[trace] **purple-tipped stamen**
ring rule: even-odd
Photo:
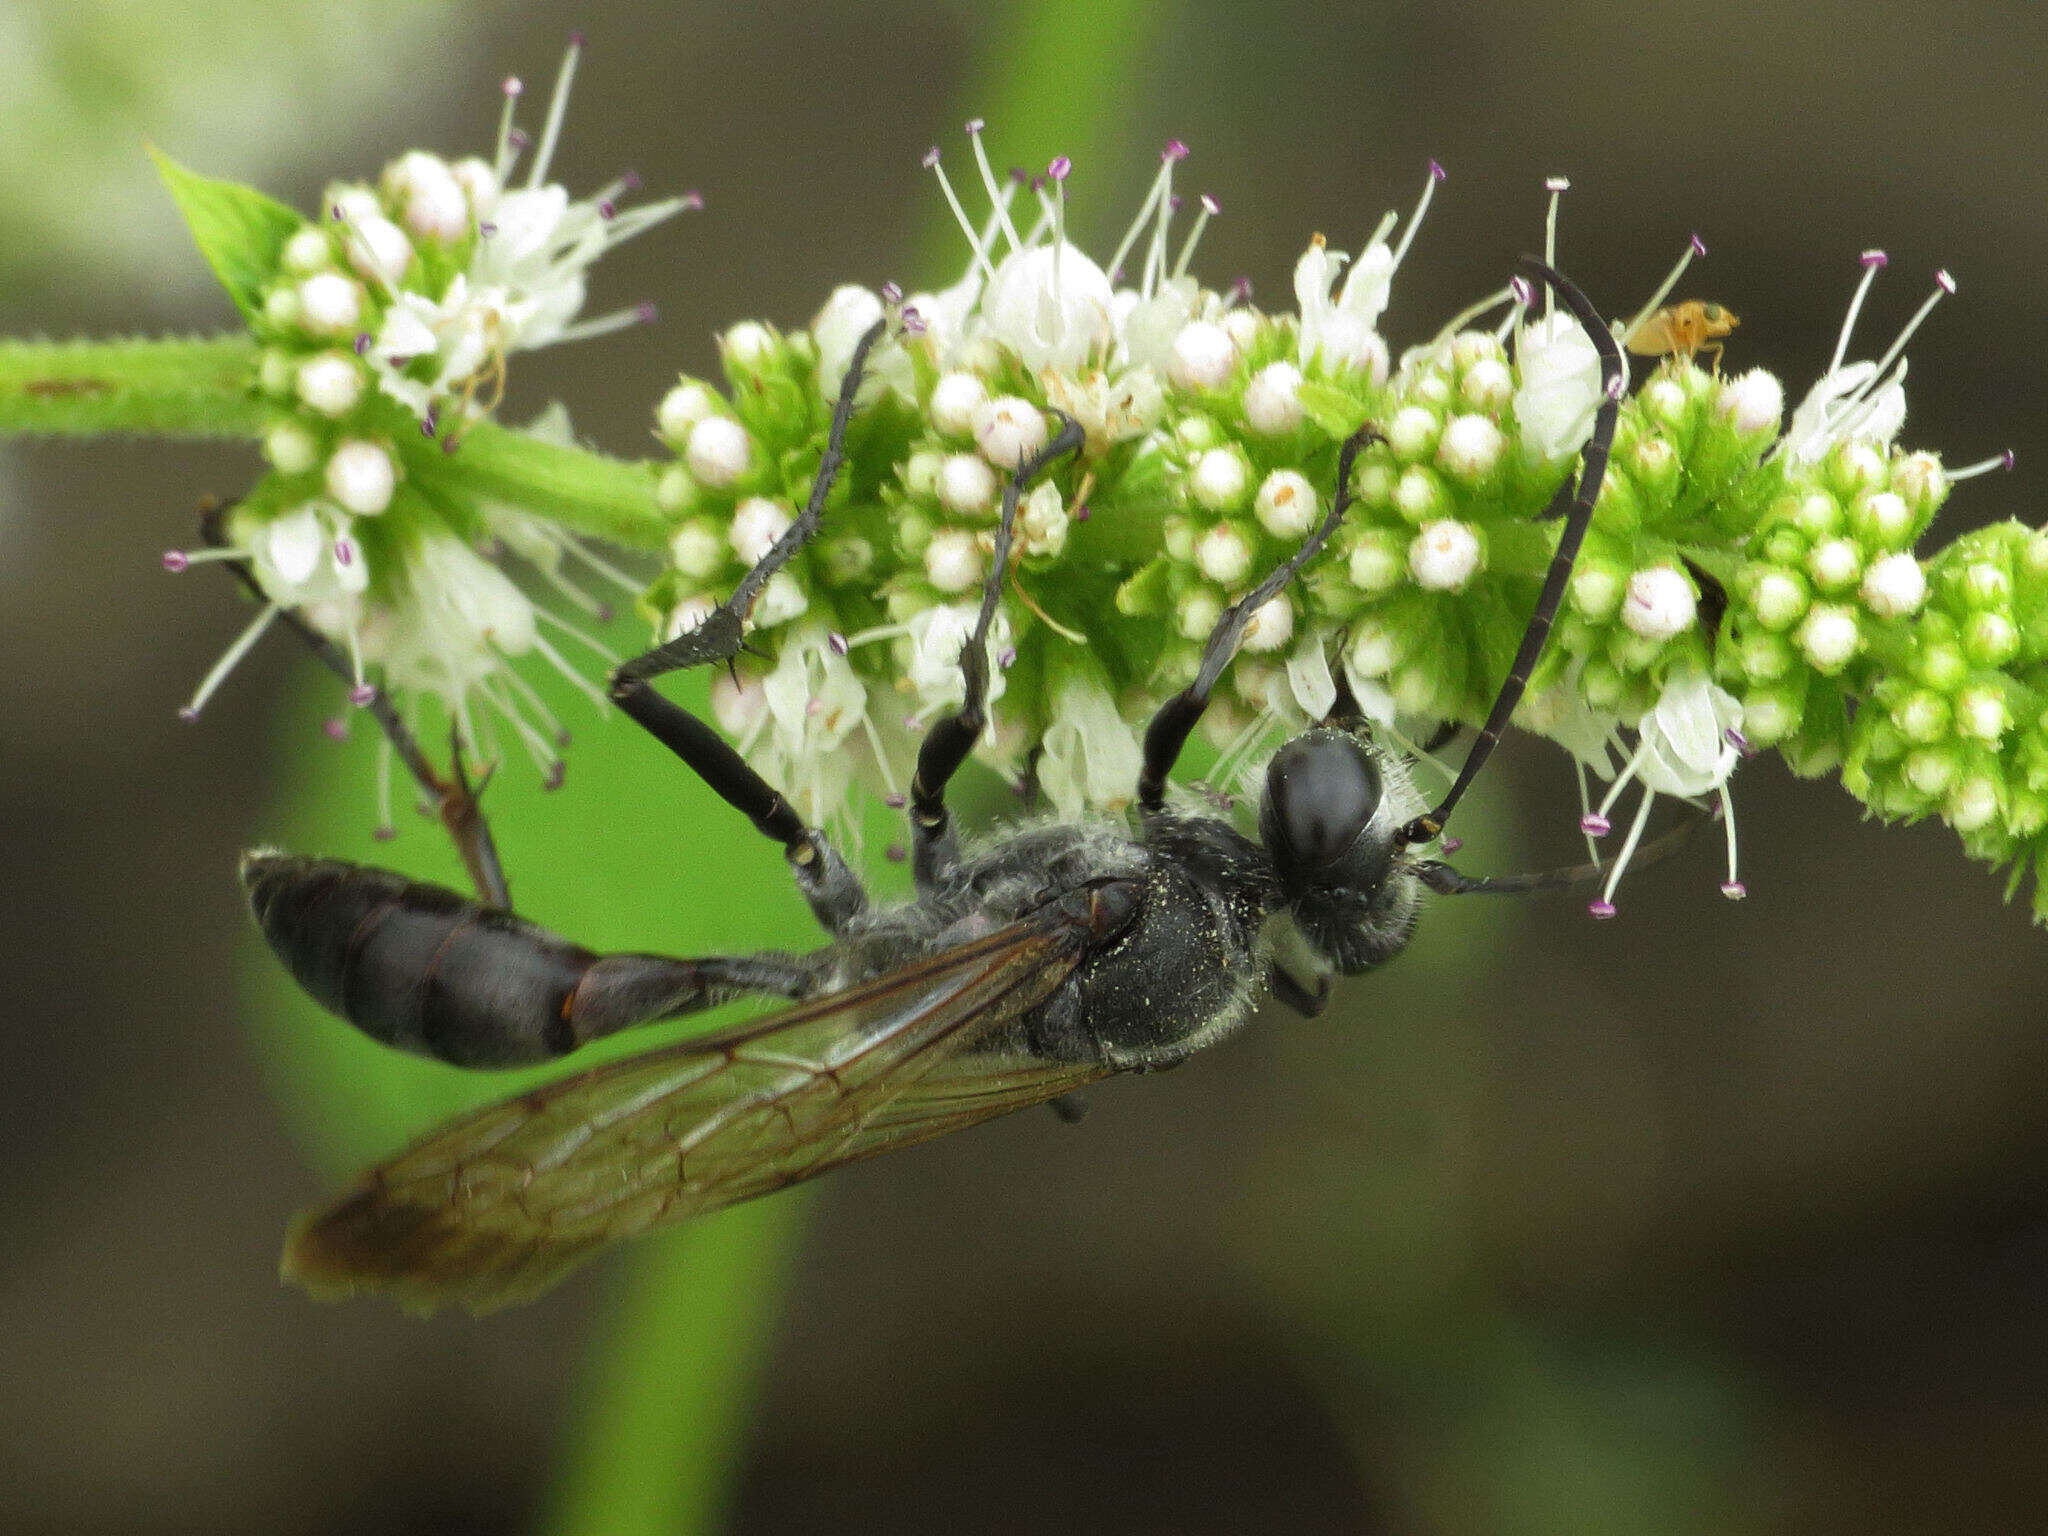
[[[1731,900],[1740,900],[1745,898],[1747,894],[1746,886],[1740,879],[1721,882],[1720,890],[1724,897]]]
[[[199,710],[189,705],[178,707],[177,717],[180,721],[188,724],[195,723],[199,718]]]
[[[1530,282],[1519,274],[1510,279],[1510,289],[1515,302],[1525,309],[1533,307],[1534,301],[1534,289]]]
[[[345,742],[349,734],[346,721],[340,717],[329,717],[323,722],[322,731],[332,741],[338,743]]]
[[[849,654],[850,646],[848,639],[844,634],[835,631],[828,634],[827,640],[828,648],[836,655],[843,657]]]
[[[921,161],[922,168],[929,169],[935,168],[940,162],[940,151],[938,145],[932,145],[923,155]]]
[[[557,757],[550,766],[542,783],[543,792],[553,792],[562,788],[566,778],[566,761]]]
[[[913,334],[923,334],[927,328],[927,322],[919,310],[914,306],[904,307],[901,313],[902,324],[906,332]]]
[[[1597,812],[1588,812],[1580,818],[1580,829],[1585,835],[1598,838],[1609,835],[1612,830],[1612,825],[1608,818]]]
[[[651,301],[643,301],[635,306],[635,322],[639,324],[654,324],[658,318],[658,309],[655,303]]]
[[[1053,158],[1048,164],[1046,174],[1054,182],[1062,182],[1071,174],[1072,162],[1068,156],[1060,155]]]
[[[497,225],[491,221],[481,221],[479,225],[479,233],[482,238],[494,237],[497,232]]]
[[[397,829],[394,825],[387,823],[377,825],[372,830],[371,835],[374,841],[381,843],[389,842],[395,840],[398,834]]]
[[[606,602],[599,602],[593,611],[593,616],[598,624],[608,624],[612,622],[615,616],[615,610],[611,604]]]
[[[1018,659],[1018,649],[1014,646],[1006,646],[998,653],[997,662],[999,669],[1007,670],[1015,665]]]
[[[891,843],[885,851],[885,856],[890,862],[900,863],[905,861],[907,857],[907,851],[903,843]]]
[[[1757,755],[1757,749],[1739,729],[1731,726],[1724,731],[1724,738],[1744,759]]]
[[[1433,181],[1442,182],[1447,178],[1447,173],[1437,160],[1431,159],[1428,163],[1428,173]]]
[[[965,125],[965,131],[970,137],[979,135],[985,129],[985,120],[977,117],[968,120]]]
[[[1229,302],[1232,306],[1250,303],[1253,292],[1252,280],[1247,276],[1241,275],[1233,281],[1228,293]]]
[[[1204,212],[1212,217],[1220,215],[1221,211],[1220,201],[1210,194],[1202,193],[1199,200]]]
[[[1616,374],[1607,381],[1604,387],[1604,393],[1609,400],[1619,401],[1625,393],[1625,377],[1620,374]]]
[[[1089,505],[1084,502],[1075,507],[1072,514],[1073,520],[1077,522],[1085,522],[1089,520],[1091,513]]]
[[[1880,249],[1870,249],[1863,251],[1859,257],[1859,266],[1872,270],[1881,269],[1888,265],[1889,258],[1886,252]]]
[[[1707,246],[1699,234],[1695,232],[1689,236],[1690,247],[1694,256],[1703,257],[1707,255]]]
[[[361,332],[354,338],[353,349],[358,356],[366,355],[372,344],[372,335],[367,332]]]
[[[188,569],[191,562],[189,555],[182,551],[168,550],[163,553],[161,562],[165,571],[175,574],[182,573]]]
[[[568,47],[580,50],[585,46],[585,35],[580,31],[572,31],[569,36]]]
[[[1938,269],[1935,275],[1935,282],[1947,295],[1954,296],[1957,292],[1957,282],[1946,269]]]
[[[516,152],[522,151],[530,145],[531,137],[524,129],[512,128],[507,137],[507,141],[510,148]]]
[[[1183,205],[1184,199],[1178,194],[1173,194],[1168,197],[1167,203],[1169,210],[1177,212]]]
[[[641,179],[636,171],[629,169],[621,174],[618,179],[621,189],[629,192],[639,190],[642,184]]]
[[[688,211],[700,211],[705,205],[704,195],[698,189],[691,189],[684,192],[679,201],[682,209]]]
[[[518,76],[509,76],[504,79],[501,88],[502,92],[506,97],[515,99],[523,94],[523,82]]]
[[[1570,183],[1568,179],[1562,176],[1551,176],[1546,178],[1543,185],[1545,190],[1552,193],[1561,193],[1570,189]]]
[[[904,809],[907,804],[907,797],[899,792],[892,792],[884,796],[884,802],[887,807],[893,809]]]
[[[1445,854],[1453,854],[1461,850],[1464,845],[1462,838],[1454,837],[1445,837],[1440,844],[1440,851]]]
[[[351,687],[348,694],[349,702],[356,707],[361,708],[369,706],[376,699],[376,690],[372,685],[365,683],[357,683]]]
[[[336,539],[333,544],[333,558],[338,566],[345,567],[352,565],[355,557],[355,547],[352,540],[344,537]]]
[[[884,283],[880,290],[880,295],[886,304],[892,306],[899,305],[903,298],[903,289],[893,280]]]
[[[2013,469],[2015,462],[2015,451],[2009,448],[2002,454],[2002,468],[2008,471]]]
[[[1169,140],[1162,152],[1162,161],[1172,163],[1184,159],[1189,155],[1190,151],[1185,142],[1178,139]]]
[[[1597,919],[1613,919],[1617,914],[1617,908],[1611,901],[1601,898],[1589,902],[1587,908],[1589,915]]]
[[[616,215],[617,210],[616,205],[610,198],[598,201],[597,208],[600,218],[606,221],[612,220]]]

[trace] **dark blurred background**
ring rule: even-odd
[[[185,444],[0,445],[0,685],[6,1070],[0,1080],[0,1528],[19,1532],[1054,1531],[1913,1533],[2048,1530],[2048,941],[1941,829],[1865,825],[1846,795],[1758,762],[1737,778],[1748,902],[1724,904],[1707,847],[1629,881],[1619,922],[1589,923],[1576,903],[1434,912],[1410,954],[1311,1025],[1278,1013],[1169,1077],[1109,1084],[1078,1131],[1035,1113],[855,1170],[656,1263],[634,1254],[511,1316],[413,1322],[376,1303],[318,1307],[273,1280],[283,1218],[392,1133],[317,1113],[277,1036],[280,1011],[228,873],[253,841],[349,848],[371,817],[364,763],[300,749],[327,700],[283,643],[266,646],[192,730],[172,713],[241,620],[223,582],[162,575],[156,551],[188,540],[196,498],[247,483],[254,454]],[[402,148],[483,149],[505,73],[546,80],[571,25],[590,34],[558,171],[579,192],[630,164],[655,191],[702,187],[709,207],[606,261],[597,306],[656,298],[662,325],[515,367],[514,421],[559,395],[595,444],[648,452],[649,409],[677,370],[711,371],[713,331],[749,315],[800,325],[837,282],[951,277],[919,152],[985,111],[998,159],[1075,153],[1074,214],[1084,241],[1114,239],[1170,136],[1194,146],[1193,185],[1222,199],[1198,266],[1216,287],[1244,272],[1276,308],[1311,230],[1352,249],[1386,206],[1408,206],[1431,156],[1450,170],[1386,321],[1396,347],[1421,339],[1541,239],[1542,176],[1569,174],[1559,261],[1614,314],[1632,310],[1695,228],[1713,250],[1686,287],[1743,315],[1727,363],[1774,367],[1795,399],[1826,361],[1865,246],[1894,257],[1865,314],[1871,356],[1947,265],[1962,285],[1914,347],[1906,440],[1962,462],[2013,446],[2020,469],[1958,490],[1938,531],[2038,512],[2044,414],[2048,10],[2005,3],[1234,5],[1130,6],[1110,47],[1075,13],[928,3],[858,5],[159,6],[15,1],[0,17],[0,334],[213,329],[230,314],[148,176],[140,141],[309,207],[328,176],[369,174]],[[682,948],[795,942],[791,902],[703,915],[705,798],[651,768],[630,824],[602,787],[650,768],[637,741],[591,726],[554,801],[509,791],[500,831],[526,905],[594,942]],[[1558,752],[1509,752],[1466,862],[1495,870],[1571,860],[1576,805]],[[699,1448],[688,1506],[576,1513],[575,1494],[646,1435]],[[626,1317],[664,1317],[666,1273],[699,1341],[642,1349]],[[773,853],[740,839],[720,884],[781,878]],[[411,829],[387,858],[438,875],[445,855]]]

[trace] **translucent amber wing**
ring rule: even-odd
[[[1057,1095],[1105,1075],[1105,1068],[1047,1062],[987,1047],[1070,975],[1081,951],[1080,931],[1051,916],[1009,928],[858,987],[728,1030],[572,1075],[450,1122],[364,1177],[351,1192],[293,1222],[282,1272],[320,1297],[383,1290],[414,1311],[454,1302],[479,1313],[535,1297],[610,1242],[786,1186],[855,1160],[936,1136]]]

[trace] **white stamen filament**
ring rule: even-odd
[[[962,231],[969,242],[972,255],[972,264],[979,267],[985,282],[993,279],[994,271],[986,246],[993,238],[993,225],[1000,220],[1002,209],[993,210],[990,216],[991,226],[978,235],[948,177],[940,160],[934,155],[930,165],[939,182],[942,192]]]
[[[899,793],[898,781],[876,724],[871,714],[863,711],[860,722],[874,755],[887,795],[894,796]]]
[[[1590,823],[1591,808],[1585,764],[1574,755],[1573,763],[1581,810],[1581,831]],[[1591,831],[1583,831],[1591,862],[1597,869],[1602,863],[1597,839]]]
[[[1863,275],[1853,296],[1830,363],[1824,374],[1833,374],[1842,366],[1861,308],[1878,272],[1885,264],[1882,259],[1868,259],[1877,253],[1866,253]]]
[[[1898,360],[1911,337],[1949,290],[1939,284],[1920,306],[1875,366],[1871,382],[1858,392],[1858,398],[1875,395],[1881,392],[1886,382],[1883,377],[1894,361]]]
[[[215,691],[258,641],[281,611],[281,604],[270,602],[233,642],[200,683],[193,697],[180,713],[184,719],[195,719]]]
[[[1652,804],[1656,796],[1652,791],[1645,789],[1635,816],[1602,893],[1602,900],[1610,904],[1619,882],[1639,843],[1647,822]]]
[[[1556,265],[1556,234],[1561,195],[1570,185],[1563,177],[1553,177],[1545,181],[1549,196],[1545,225],[1545,263],[1554,269]],[[1545,284],[1545,317],[1552,313],[1554,298]]]
[[[1200,238],[1213,213],[1215,205],[1209,197],[1205,196],[1200,201],[1200,208],[1191,231],[1184,242],[1171,274],[1173,280],[1178,280],[1184,276]]]
[[[532,641],[534,649],[545,659],[570,683],[592,700],[602,712],[608,710],[609,702],[603,690],[584,676],[543,636],[535,634]]]
[[[1695,242],[1689,241],[1684,252],[1651,297],[1634,315],[1620,334],[1625,338],[1634,334],[1671,293],[1699,250]]]
[[[1164,168],[1165,184],[1156,205],[1153,231],[1148,247],[1140,284],[1141,297],[1148,300],[1153,296],[1161,279],[1165,276],[1170,227],[1174,211],[1171,185],[1172,163],[1169,159]]]
[[[1406,256],[1418,232],[1426,211],[1430,204],[1439,178],[1433,165],[1407,227],[1392,254],[1390,272],[1397,272]]]
[[[543,607],[535,605],[534,612],[536,618],[551,625],[586,647],[605,660],[609,665],[616,666],[623,659],[608,646],[580,628]]]
[[[1957,469],[1943,471],[1945,478],[1951,483],[1976,477],[1997,470],[2010,468],[2014,460],[2010,450]]]
[[[1726,829],[1727,865],[1727,879],[1725,889],[1740,890],[1737,862],[1737,839],[1732,796],[1725,782],[1718,787],[1719,802]]]
[[[1434,353],[1466,326],[1497,305],[1511,301],[1516,297],[1513,287],[1504,287],[1466,307],[1442,326],[1429,345],[1429,352]]]
[[[1164,157],[1160,171],[1113,255],[1106,269],[1114,281],[1125,259],[1148,223],[1156,205],[1170,190],[1172,158]]]
[[[508,683],[537,715],[549,734],[559,742],[565,733],[559,717],[553,712],[537,689],[514,667],[508,663],[501,673]]]
[[[542,186],[556,147],[582,45],[580,37],[572,39],[557,76],[541,138],[527,178],[527,188],[532,189]]]
[[[1013,251],[1026,248],[1008,214],[1009,200],[1001,195],[1001,190],[986,153],[978,126],[970,129],[970,139],[973,145],[976,162],[988,197],[998,216],[999,224]]]
[[[554,344],[589,340],[618,332],[646,322],[649,314],[645,306],[634,306],[576,322],[561,329],[554,340]]]
[[[502,186],[519,153],[513,142],[513,128],[516,104],[523,88],[517,77],[507,77],[503,93],[504,100],[500,118],[494,154],[493,179]]]

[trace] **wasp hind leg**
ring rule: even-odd
[[[1017,467],[1003,493],[999,522],[975,626],[959,655],[964,682],[962,705],[933,724],[921,744],[909,795],[913,875],[920,889],[931,889],[958,861],[958,840],[943,796],[952,777],[963,765],[987,726],[987,702],[990,683],[988,641],[1012,545],[1021,488],[1058,459],[1082,448],[1083,432],[1074,419],[1062,415],[1062,428],[1041,451]]]

